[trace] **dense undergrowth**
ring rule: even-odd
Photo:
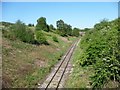
[[[89,77],[91,87],[96,88],[108,88],[112,87],[113,88],[120,87],[120,45],[118,41],[120,39],[119,36],[120,36],[119,29],[120,19],[116,19],[112,21],[110,21],[104,20],[94,26],[94,28],[87,32],[86,32],[85,36],[83,36],[79,45],[80,48],[77,48],[82,51],[79,51],[79,55],[76,54],[74,55],[78,57],[75,61],[73,58],[75,65],[75,67],[81,68],[88,67],[92,66],[93,67],[93,71],[91,75]],[[77,71],[76,73],[73,73],[74,75],[78,73],[79,74],[80,74],[81,71],[75,70],[74,68],[74,72]],[[74,78],[80,77],[79,75],[77,76],[75,77],[71,76]],[[84,86],[85,89],[88,86]],[[88,73],[90,71],[89,69]],[[82,75],[87,75],[85,74],[84,74]],[[78,84],[80,82],[79,80]],[[73,85],[74,88],[75,85]],[[70,81],[69,84],[71,81],[70,79]],[[74,82],[72,83],[74,84]]]

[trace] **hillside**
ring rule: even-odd
[[[0,39],[1,50],[0,55],[1,63],[0,61],[1,66],[0,71],[1,69],[1,76],[0,78],[1,84],[0,88],[4,90],[5,89],[39,89],[43,89],[47,90],[52,89],[56,90],[63,89],[93,90],[113,90],[120,90],[120,11],[120,2],[116,1],[112,2],[106,2],[101,1],[97,2],[91,2],[86,0],[85,2],[72,2],[68,1],[62,2],[27,2],[29,1],[23,2],[24,1],[13,2],[10,0],[1,0],[1,12],[2,10],[0,25],[1,36]]]
[[[3,87],[21,88],[30,87],[35,88],[39,82],[42,82],[46,76],[51,70],[54,65],[60,60],[62,56],[72,43],[76,38],[76,37],[69,36],[67,37],[63,37],[59,35],[52,32],[48,32],[42,31],[42,32],[46,38],[46,39],[49,44],[50,45],[45,45],[43,44],[39,45],[23,42],[20,40],[19,39],[11,40],[7,37],[4,36],[5,33],[3,33],[2,42],[2,51],[3,75]],[[58,42],[54,41],[53,37],[55,36],[56,38],[57,36]],[[30,28],[34,31],[35,28],[34,27]],[[8,29],[10,28],[6,28],[4,29]]]
[[[116,19],[112,21],[110,21],[104,20],[99,23],[95,24],[94,28],[87,32],[86,33],[81,39],[81,41],[77,47],[77,48],[74,54],[73,59],[74,68],[73,72],[70,76],[69,79],[66,84],[66,87],[73,88],[120,88],[120,42],[119,44],[120,36],[119,29],[120,19]]]

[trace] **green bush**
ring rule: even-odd
[[[72,35],[77,37],[81,34],[79,34],[80,30],[78,28],[74,28],[72,32]]]
[[[24,42],[30,43],[34,43],[34,34],[31,30],[27,30],[27,29],[26,25],[19,20],[15,23],[16,24],[12,26],[14,27],[12,27],[14,35],[19,39]]]
[[[30,30],[28,30],[28,32],[27,30],[24,38],[24,42],[30,43],[34,43],[35,39],[34,41],[34,33]]]
[[[55,36],[52,37],[53,41],[58,42],[58,38]]]
[[[81,53],[79,63],[81,64],[79,65],[85,66],[92,65],[94,68],[95,72],[93,76],[91,76],[92,84],[93,87],[96,88],[100,88],[104,87],[105,84],[110,81],[119,82],[120,82],[120,62],[119,58],[120,56],[120,52],[118,48],[118,31],[117,27],[118,28],[117,24],[113,23],[117,20],[114,20],[114,22],[103,22],[99,24],[99,25],[103,27],[99,29],[95,27],[94,29],[87,32],[85,36],[82,38],[80,46],[83,52]]]
[[[37,39],[38,43],[43,44],[48,44],[48,43],[46,39],[46,38],[42,32],[43,31],[36,31],[36,41]]]

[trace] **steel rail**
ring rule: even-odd
[[[66,58],[70,53],[71,52],[71,55],[70,56],[67,62],[66,61],[67,64],[65,66],[64,71],[63,71],[59,81],[58,82],[56,89],[58,88],[61,81],[63,77],[69,62],[71,57],[76,46],[76,44],[78,41],[78,40],[74,42],[68,50],[66,54],[65,55],[64,57],[63,55],[62,61],[55,72],[51,79],[45,88],[45,90],[47,90],[52,81],[56,75],[57,73],[60,69],[63,64],[66,60]],[[71,51],[72,49],[73,49],[72,53]]]

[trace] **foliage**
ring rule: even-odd
[[[65,32],[64,31],[64,21],[63,20],[59,20],[56,22],[58,33],[62,36],[66,36]]]
[[[0,23],[2,23],[3,26],[7,27],[15,24],[8,22],[1,22]]]
[[[3,88],[23,88],[21,87],[30,88],[37,88],[38,86],[38,82],[41,82],[40,85],[42,82],[42,80],[48,75],[52,68],[64,54],[74,40],[76,40],[76,38],[70,37],[69,36],[70,40],[69,42],[65,40],[62,39],[66,37],[61,37],[61,36],[52,32],[46,32],[42,31],[43,34],[41,35],[45,35],[47,39],[50,43],[50,45],[46,46],[44,45],[38,46],[22,42],[19,40],[14,40],[16,41],[10,40],[8,39],[3,37],[2,44],[3,45],[2,50],[2,57],[3,61],[2,63],[4,68],[3,69]],[[52,37],[55,36],[58,38],[59,38],[59,43],[54,43]]]
[[[58,33],[62,36],[69,36],[67,35],[71,36],[72,34],[72,26],[65,23],[64,22],[63,20],[59,20],[56,22],[57,26]]]
[[[37,31],[42,30],[49,32],[49,27],[46,22],[46,18],[44,17],[42,17],[37,20],[36,30],[39,30]]]
[[[70,36],[72,36],[72,26],[70,25],[65,24],[65,33]]]
[[[78,37],[79,35],[80,30],[78,28],[74,28],[72,34],[74,36]]]
[[[30,30],[27,30],[25,35],[25,39],[24,42],[30,43],[34,43],[35,41],[34,37],[34,33]]]
[[[55,28],[51,23],[49,26],[50,31],[57,30]]]
[[[46,38],[42,32],[43,31],[36,31],[36,37],[37,41],[41,44],[48,44],[48,43],[46,39]]]
[[[59,42],[57,37],[55,36],[52,37],[53,41],[58,42]]]
[[[34,24],[29,23],[28,26],[30,27],[34,27]]]
[[[109,26],[110,24],[107,19],[103,19],[100,23],[94,25],[94,27],[96,30],[100,30],[104,28],[105,30],[105,28],[108,29],[109,29]]]
[[[16,40],[16,36],[14,35],[13,31],[10,31],[2,29],[2,35],[5,37],[10,39],[11,40]]]
[[[24,42],[30,43],[34,43],[34,34],[31,30],[27,30],[27,29],[26,25],[19,20],[18,20],[12,28],[13,30],[13,32],[16,38],[17,38]]]
[[[2,30],[3,36],[10,39],[10,40],[14,40],[18,39],[24,42],[30,43],[34,43],[34,34],[31,30],[26,27],[26,25],[19,20],[16,22],[16,23],[11,26],[4,27]]]
[[[95,25],[94,29],[87,32],[86,33],[86,34],[82,39],[80,46],[82,49],[83,51],[81,56],[80,54],[80,58],[79,61],[80,65],[84,66],[93,65],[95,72],[93,76],[91,76],[92,84],[94,88],[98,87],[100,88],[104,86],[105,84],[111,80],[115,82],[120,82],[120,63],[119,59],[120,55],[120,52],[118,48],[118,24],[115,23],[119,20],[117,18],[116,20],[109,22],[105,20],[101,21],[100,23]]]

